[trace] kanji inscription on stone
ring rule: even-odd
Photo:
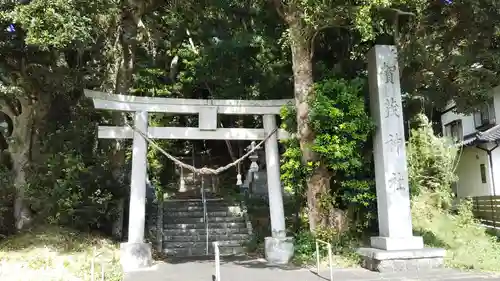
[[[397,154],[400,155],[402,145],[404,145],[404,141],[402,135],[398,133],[391,133],[389,134],[389,138],[386,142],[390,147],[390,151],[392,152],[396,151]]]
[[[384,103],[385,110],[386,114],[385,113],[385,118],[388,118],[392,116],[400,117],[400,105],[397,101],[395,97],[386,97]]]
[[[403,175],[399,172],[393,172],[392,175],[389,180],[389,189],[393,191],[405,190],[405,179]]]
[[[385,83],[389,83],[394,84],[394,73],[397,69],[398,68],[394,65],[390,65],[386,62],[385,61],[382,67],[382,72],[384,73],[385,79]]]

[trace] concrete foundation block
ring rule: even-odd
[[[370,246],[376,249],[381,249],[389,251],[408,250],[416,250],[423,249],[424,245],[423,238],[419,236],[410,236],[408,237],[399,238],[389,237],[371,237],[371,244]]]
[[[294,246],[292,237],[265,237],[265,257],[268,263],[272,265],[285,265],[289,263],[293,256],[294,252]]]
[[[390,251],[371,248],[362,248],[357,251],[362,257],[363,261],[362,266],[368,270],[382,272],[413,272],[431,269],[442,268],[444,265],[445,250],[437,248],[427,248],[412,250],[406,250]]]
[[[150,243],[122,243],[120,246],[120,261],[122,268],[124,272],[129,272],[150,267],[152,264],[152,247]]]

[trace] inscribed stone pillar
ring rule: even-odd
[[[121,263],[124,271],[130,271],[151,266],[152,261],[151,244],[144,243],[145,217],[146,205],[147,153],[147,141],[140,133],[134,132],[133,142],[130,197],[128,236],[128,243],[121,243]],[[144,112],[136,112],[134,120],[135,128],[147,135],[148,121],[148,114],[145,110]]]
[[[293,246],[293,239],[286,236],[284,209],[282,193],[282,188],[280,178],[280,166],[278,144],[277,133],[275,133],[266,140],[265,145],[266,166],[269,203],[272,237],[265,237],[265,255],[268,262],[272,264],[286,264],[291,260],[294,251]],[[266,136],[277,128],[275,115],[263,115],[263,121],[264,129]]]
[[[370,51],[368,58],[371,114],[376,124],[376,132],[374,138],[374,152],[376,187],[379,229],[379,237],[372,237],[371,242],[372,247],[385,250],[423,249],[423,241],[421,237],[413,237],[412,230],[408,178],[402,105],[399,72],[397,58],[397,52],[395,46],[377,45]]]

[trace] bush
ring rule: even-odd
[[[308,101],[310,108],[308,119],[309,126],[314,130],[315,138],[311,149],[317,156],[317,161],[306,163],[302,162],[302,152],[298,140],[294,138],[285,141],[286,149],[283,155],[281,168],[282,174],[281,178],[285,188],[303,202],[308,192],[306,188],[306,180],[314,170],[320,167],[325,167],[331,177],[328,187],[323,194],[316,196],[318,212],[324,223],[333,216],[331,210],[340,210],[344,211],[348,209],[354,213],[362,213],[365,218],[374,210],[375,202],[375,189],[370,177],[371,158],[366,151],[370,146],[366,144],[374,127],[365,107],[364,89],[366,84],[364,79],[347,80],[335,77],[328,77],[314,84],[314,98]],[[297,128],[296,119],[296,108],[292,106],[282,108],[281,116],[284,121],[282,127],[294,134]],[[334,212],[340,217],[347,212]],[[341,228],[345,226],[335,226]]]
[[[470,202],[464,201],[458,207],[458,214],[452,214],[446,210],[438,208],[433,204],[435,197],[432,193],[426,191],[414,197],[412,201],[412,215],[415,234],[423,236],[425,244],[430,247],[437,247],[446,249],[446,255],[445,262],[447,266],[462,269],[471,269],[487,271],[500,271],[500,243],[497,242],[497,237],[488,234],[486,229],[476,222],[471,211],[472,206]]]
[[[420,114],[417,118],[418,127],[411,132],[408,147],[408,158],[409,174],[412,196],[412,217],[415,234],[423,236],[426,246],[445,248],[447,252],[445,261],[448,266],[463,269],[471,269],[493,271],[499,271],[500,255],[500,243],[497,242],[497,238],[490,235],[485,230],[474,218],[472,211],[472,205],[470,201],[464,200],[457,206],[457,214],[452,214],[449,208],[452,196],[451,185],[456,179],[455,168],[457,153],[456,147],[452,145],[448,139],[435,136],[426,117]]]
[[[38,158],[33,159],[28,176],[28,184],[26,188],[26,195],[30,202],[35,213],[35,220],[44,224],[56,224],[84,230],[91,229],[99,229],[107,233],[111,232],[111,222],[115,217],[119,200],[128,193],[128,189],[121,180],[113,178],[110,152],[111,141],[98,143],[96,128],[101,119],[87,100],[81,100],[76,103],[61,98],[55,100],[49,113],[50,121],[41,129],[40,134],[44,141]],[[125,165],[123,176],[128,167]],[[60,108],[67,108],[63,113]]]
[[[294,258],[296,262],[300,264],[315,262],[316,254],[316,238],[331,244],[332,248],[333,261],[336,266],[344,267],[358,265],[360,261],[359,257],[354,251],[360,246],[359,241],[356,236],[354,236],[349,233],[338,234],[333,228],[325,229],[319,228],[314,235],[308,230],[299,231],[295,236],[295,249]],[[319,251],[321,259],[326,259],[328,255],[327,247],[323,244],[319,244]]]
[[[423,192],[428,192],[433,195],[431,199],[436,206],[447,208],[451,205],[451,186],[457,179],[455,171],[457,160],[457,147],[453,145],[449,139],[435,136],[431,125],[425,115],[419,114],[416,118],[417,128],[412,130],[408,144],[407,152],[409,179],[411,195],[416,196]]]
[[[114,219],[116,202],[114,201],[112,180],[110,171],[106,172],[102,166],[86,165],[78,154],[61,152],[50,157],[45,165],[36,167],[30,179],[30,183],[26,189],[26,194],[32,203],[33,210],[37,213],[37,217],[43,219],[45,223],[62,225],[84,230],[89,229],[101,229],[103,225],[107,225]]]

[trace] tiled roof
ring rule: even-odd
[[[478,134],[478,139],[482,141],[488,142],[495,141],[500,139],[500,125],[497,125],[493,127],[487,130],[488,131],[480,132]]]
[[[489,142],[493,142],[499,140],[500,140],[500,125],[497,125],[483,132],[479,132],[471,135],[465,136],[463,141],[462,141],[461,145],[469,145],[475,143]]]

